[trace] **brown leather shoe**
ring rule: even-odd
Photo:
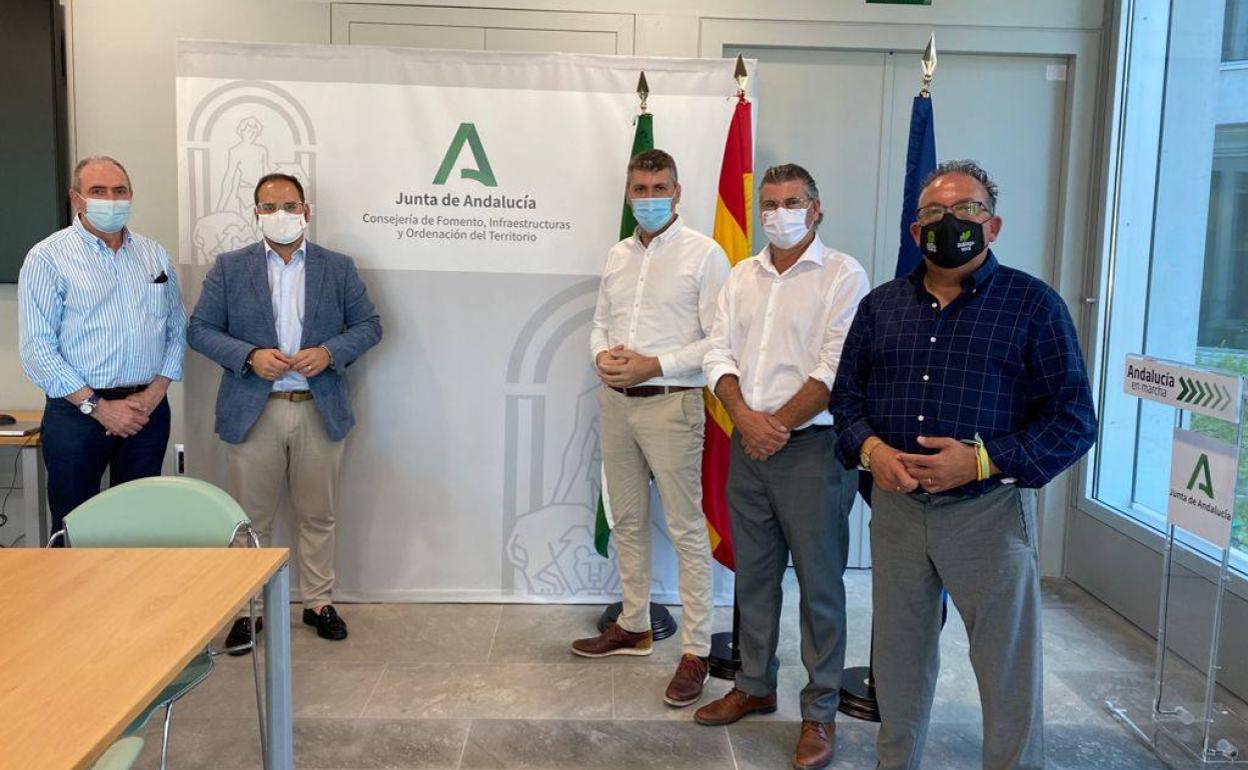
[[[793,762],[794,770],[815,770],[826,767],[833,759],[835,748],[835,723],[830,722],[826,723],[808,720],[803,720]]]
[[[705,726],[715,726],[731,724],[752,713],[766,714],[776,712],[776,697],[775,693],[762,697],[753,696],[733,687],[725,696],[698,709],[694,716],[695,721]]]
[[[692,704],[699,700],[702,694],[704,684],[709,677],[709,667],[707,661],[688,653],[682,655],[676,671],[666,690],[664,700],[669,706],[678,707],[684,707]]]
[[[616,623],[610,623],[602,633],[595,637],[575,640],[570,647],[574,654],[585,657],[596,658],[618,655],[648,656],[652,651],[652,631],[648,630],[642,633],[634,633],[624,630]]]

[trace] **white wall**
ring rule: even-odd
[[[172,247],[176,242],[178,220],[174,120],[174,57],[177,38],[323,43],[334,41],[334,19],[368,6],[300,0],[60,0],[67,10],[71,154],[106,153],[120,158],[130,170],[136,194],[133,228]],[[793,33],[792,45],[820,46],[810,41],[859,36],[863,50],[910,50],[932,29],[939,40],[955,38],[969,30],[1000,29],[1002,40],[1028,33],[1046,40],[1065,34],[1101,37],[1106,0],[997,0],[939,0],[930,7],[866,4],[861,0],[787,0],[783,3],[740,0],[384,0],[375,6],[490,7],[497,10],[624,14],[633,17],[633,52],[639,55],[708,56],[707,40],[722,35],[725,21],[749,20],[736,28],[770,29],[783,40]],[[16,347],[16,307],[12,287],[0,287],[0,405],[36,406],[42,398],[21,376]],[[1068,258],[1061,262],[1059,289],[1070,303],[1083,293],[1084,243],[1065,245]],[[1079,174],[1098,153],[1090,145],[1100,131],[1072,130],[1080,145],[1064,149]],[[1067,222],[1081,222],[1088,209],[1085,187],[1073,182],[1062,194]],[[182,431],[181,389],[172,391],[175,442]],[[1060,549],[1047,549],[1046,573],[1060,571]],[[1093,122],[1080,108],[1071,111],[1070,121]],[[722,42],[749,46],[760,41],[747,36]],[[1060,529],[1044,539],[1060,543]],[[1055,498],[1055,506],[1064,509],[1064,494]],[[1023,46],[1017,53],[1037,53]]]

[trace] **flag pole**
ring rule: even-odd
[[[838,711],[848,716],[865,721],[877,722],[881,720],[877,699],[873,671],[874,643],[874,627],[871,636],[871,646],[868,665],[848,668],[843,671]],[[937,57],[933,33],[932,32],[921,59],[921,75],[919,97],[930,100],[930,90],[937,64]],[[868,472],[858,471],[861,475],[859,489],[865,503],[870,506],[871,477]],[[947,606],[942,592],[942,629],[946,618]]]
[[[658,641],[674,635],[678,627],[674,618],[667,607],[655,602],[650,602],[650,610],[652,641]],[[614,602],[605,607],[597,622],[597,629],[603,633],[611,623],[617,622],[622,610],[622,602]],[[640,74],[636,92],[639,102],[639,117],[648,113],[647,101],[650,91],[644,70]],[[605,472],[602,480],[605,488]]]
[[[720,679],[733,681],[741,666],[740,653],[738,642],[740,626],[740,613],[734,589],[732,631],[712,633],[711,647],[708,657],[708,668],[710,675]],[[743,57],[740,53],[736,60],[733,76],[737,86],[736,97],[742,103],[746,102],[746,87],[749,76]]]

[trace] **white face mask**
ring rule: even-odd
[[[260,214],[259,219],[264,236],[272,242],[285,245],[294,242],[303,234],[306,224],[303,214],[293,214],[282,211],[278,211],[271,214]]]
[[[806,224],[807,209],[788,209],[780,208],[774,211],[764,212],[762,218],[765,236],[771,244],[780,249],[787,249],[791,248],[801,241],[810,231]]]

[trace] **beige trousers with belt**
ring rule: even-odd
[[[678,558],[679,590],[682,606],[682,652],[706,657],[710,649],[712,596],[712,559],[706,522],[702,509],[701,472],[705,417],[701,388],[651,397],[629,397],[603,386],[599,393],[602,460],[611,507],[622,594],[622,611],[618,621],[622,628],[635,634],[650,629],[651,552],[650,479],[654,479],[666,513],[667,528]]]
[[[334,582],[335,513],[338,472],[345,442],[329,440],[313,400],[294,402],[282,399],[271,399],[242,444],[227,444],[229,492],[247,512],[263,546],[269,546],[272,526],[284,489],[288,491],[296,522],[300,591],[304,607],[315,609],[330,603]]]

